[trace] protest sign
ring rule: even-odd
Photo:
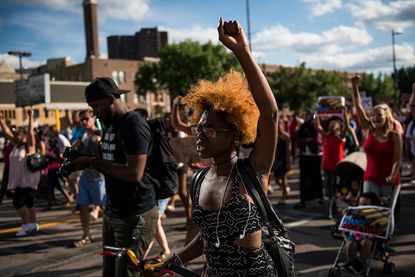
[[[321,96],[323,97],[318,97],[317,104],[317,115],[320,117],[324,118],[328,118],[334,116],[336,116],[342,118],[343,116],[343,109],[345,106],[345,98],[341,96]]]
[[[344,231],[356,233],[368,236],[376,237],[382,239],[387,239],[389,235],[389,231],[393,213],[392,213],[390,208],[379,206],[360,206],[356,207],[349,207],[346,212],[343,216],[339,226],[339,230]]]

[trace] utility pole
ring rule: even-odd
[[[249,47],[251,52],[252,52],[251,37],[251,33],[250,18],[249,1],[250,0],[246,0],[246,5],[247,21],[247,25],[248,37]]]
[[[393,66],[393,70],[394,78],[393,76],[394,87],[394,91],[395,103],[398,104],[399,102],[399,98],[397,86],[397,71],[396,64],[395,45],[395,36],[403,34],[402,32],[399,32],[392,30],[392,42]]]

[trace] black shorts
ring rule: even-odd
[[[17,187],[13,195],[13,205],[16,209],[23,208],[21,207],[25,206],[28,208],[30,208],[34,206],[34,196],[33,198],[34,189],[30,188],[23,188]]]

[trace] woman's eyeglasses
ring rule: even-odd
[[[194,135],[199,135],[197,134],[203,133],[206,137],[210,138],[214,138],[216,137],[218,132],[226,132],[231,130],[229,129],[223,128],[219,128],[207,127],[199,124],[195,124],[190,126],[191,133]]]

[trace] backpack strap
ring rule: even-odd
[[[237,169],[240,175],[247,190],[252,197],[257,206],[260,210],[266,224],[268,228],[269,233],[272,234],[276,226],[278,233],[285,236],[287,232],[282,222],[272,207],[272,206],[264,192],[262,185],[260,181],[256,176],[255,172],[250,163],[248,159],[238,159],[237,164]],[[276,224],[275,225],[271,224],[271,221]]]
[[[204,177],[210,168],[210,165],[209,167],[203,168],[199,170],[192,176],[190,184],[190,196],[193,204],[194,202],[195,204],[196,194],[197,192],[204,178]]]

